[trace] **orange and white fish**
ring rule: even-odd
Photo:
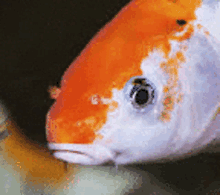
[[[56,99],[47,116],[46,132],[50,150],[54,150],[54,156],[67,162],[85,165],[99,165],[110,161],[119,164],[126,164],[153,160],[174,158],[190,154],[217,138],[220,125],[219,115],[220,89],[220,36],[213,28],[209,28],[209,22],[205,19],[207,7],[199,0],[133,0],[109,23],[96,35],[70,66],[63,76],[60,88],[51,88],[51,96]]]

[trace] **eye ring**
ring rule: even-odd
[[[130,98],[133,105],[137,108],[143,108],[149,104],[151,104],[153,100],[154,95],[152,94],[154,94],[154,90],[148,85],[149,86],[143,86],[139,85],[141,86],[134,86],[130,95]]]
[[[127,84],[125,88],[125,92],[126,98],[135,109],[142,110],[146,110],[146,108],[152,109],[151,108],[155,102],[156,96],[155,88],[154,84],[147,79],[143,77],[135,77],[131,79],[130,79]]]

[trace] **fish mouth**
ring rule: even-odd
[[[85,165],[94,165],[113,164],[110,162],[114,162],[115,156],[115,154],[107,148],[101,145],[95,145],[75,144],[65,144],[53,143],[49,143],[48,146],[49,149],[53,150],[53,155],[54,157],[64,161],[70,163]]]

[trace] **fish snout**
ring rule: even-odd
[[[110,162],[114,162],[115,156],[115,154],[107,148],[101,145],[92,145],[86,144],[88,145],[80,144],[61,144],[49,143],[48,145],[49,149],[54,150],[54,151],[53,155],[57,158],[64,161],[71,163],[85,165],[98,165],[105,164]]]

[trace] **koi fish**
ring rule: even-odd
[[[219,119],[220,103],[220,49],[219,34],[210,27],[205,15],[207,6],[199,0],[148,0],[133,0],[118,13],[115,18],[102,29],[91,41],[65,72],[62,79],[60,88],[54,87],[50,89],[51,97],[56,100],[47,114],[46,131],[49,149],[54,151],[53,155],[57,158],[72,163],[86,165],[99,165],[109,162],[117,164],[127,164],[145,162],[154,160],[171,159],[193,154],[219,136],[220,118]]]

